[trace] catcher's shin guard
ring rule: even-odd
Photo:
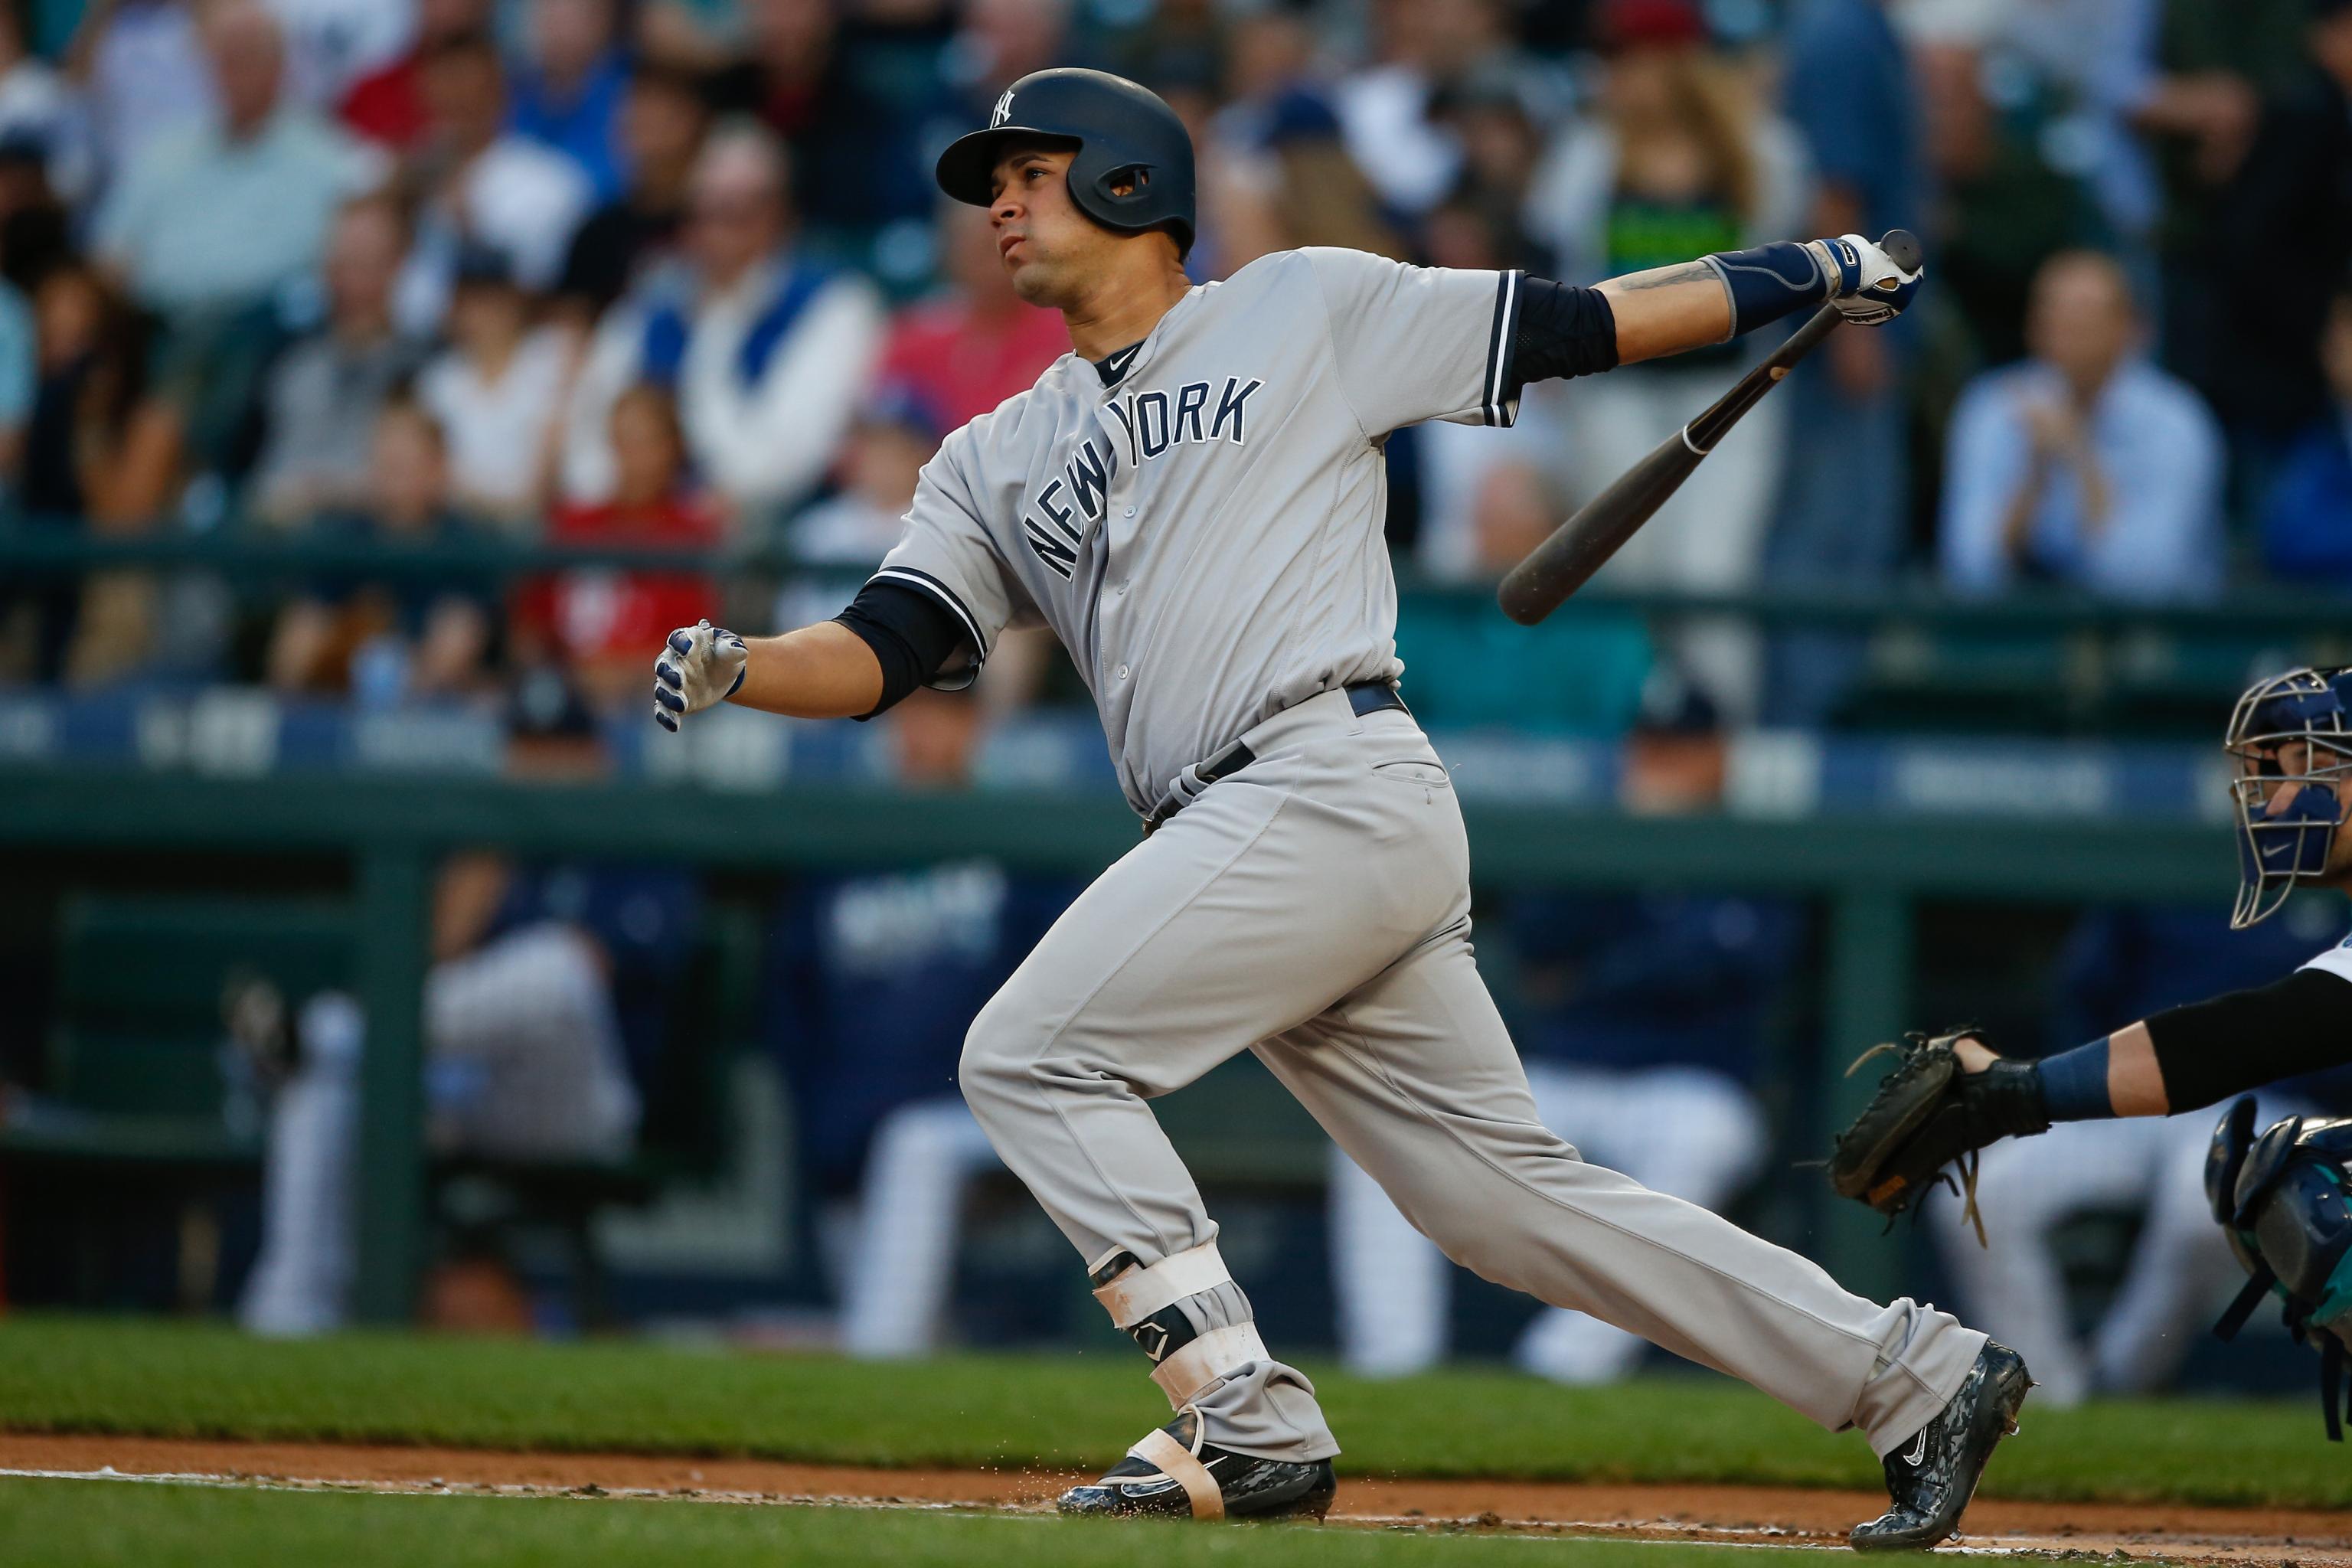
[[[1336,1495],[1336,1479],[1329,1460],[1287,1461],[1240,1454],[1206,1442],[1199,1412],[1188,1408],[1131,1447],[1127,1458],[1094,1483],[1073,1488],[1057,1499],[1058,1510],[1069,1516],[1172,1517],[1205,1520],[1324,1517]]]
[[[2290,1117],[2252,1136],[2253,1103],[2250,1097],[2234,1103],[2216,1130],[2205,1175],[2209,1199],[2250,1281],[2214,1331],[2218,1338],[2231,1339],[2260,1304],[2274,1294],[2283,1301],[2284,1322],[2296,1342],[2313,1343],[2321,1354],[2321,1393],[2326,1433],[2330,1441],[2341,1441],[2344,1412],[2343,1373],[2352,1335],[2352,1120]]]

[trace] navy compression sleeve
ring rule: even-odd
[[[926,683],[954,690],[970,684],[978,668],[979,650],[971,648],[970,636],[951,611],[939,598],[898,582],[869,581],[836,619],[871,647],[882,668],[883,689],[880,700],[861,720],[876,717]],[[961,650],[969,650],[969,666],[942,679],[941,674]]]
[[[1511,398],[1528,382],[1595,374],[1613,369],[1618,363],[1615,320],[1610,302],[1599,290],[1528,276],[1525,280],[1505,376]]]
[[[1737,252],[1717,253],[1701,258],[1721,277],[1730,298],[1733,321],[1729,337],[1735,337],[1830,298],[1834,282],[1811,246],[1784,240]]]

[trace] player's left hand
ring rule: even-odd
[[[690,627],[681,627],[670,633],[656,668],[654,719],[666,729],[676,732],[682,717],[709,708],[732,695],[745,681],[749,651],[743,638],[704,619]]]
[[[1895,264],[1876,243],[1856,233],[1814,242],[1827,256],[1837,284],[1830,300],[1851,323],[1874,326],[1892,320],[1911,303],[1924,274],[1924,267],[1907,271]]]

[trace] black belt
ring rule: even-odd
[[[1387,682],[1360,682],[1343,688],[1352,710],[1359,718],[1384,710],[1410,711],[1394,685]],[[1237,741],[1192,769],[1202,789],[1246,768],[1258,759],[1247,743]],[[1143,830],[1147,837],[1185,805],[1192,796],[1175,795],[1162,802],[1145,820]]]

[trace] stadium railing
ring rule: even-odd
[[[844,781],[784,778],[772,789],[742,794],[647,778],[551,787],[486,777],[337,775],[242,778],[41,764],[0,768],[0,852],[146,849],[347,858],[361,943],[356,984],[369,1017],[362,1149],[359,1305],[372,1320],[405,1318],[425,1250],[420,1006],[432,868],[439,855],[462,845],[552,854],[662,858],[735,870],[873,868],[988,854],[1014,869],[1092,874],[1134,843],[1133,817],[1107,790],[1003,788],[925,796]],[[2214,820],[1907,814],[1828,805],[1810,814],[1631,819],[1586,805],[1465,798],[1480,886],[1691,887],[1765,890],[1815,897],[1827,906],[1820,1112],[1832,1121],[1868,1088],[1835,1071],[1869,1045],[1909,1026],[1916,910],[1924,899],[1982,897],[2056,901],[2209,899],[2231,873],[2227,830]],[[2309,594],[2240,595],[2192,606],[2134,606],[2038,594],[1976,603],[1909,589],[1707,595],[1597,594],[1577,601],[1663,616],[1735,614],[1769,626],[1843,626],[1897,639],[1933,631],[1994,630],[2051,640],[2060,668],[2078,667],[2081,638],[2128,654],[2147,639],[2219,638],[2229,647],[2273,645],[2317,659],[2345,651],[2346,605]],[[514,545],[364,550],[238,532],[104,540],[21,524],[0,524],[0,585],[124,567],[216,572],[254,585],[341,572],[497,578],[580,566],[711,570],[704,553]],[[1814,1238],[1822,1259],[1856,1289],[1880,1289],[1892,1265],[1866,1213],[1823,1204]],[[715,563],[727,573],[789,573],[791,561],[764,548],[726,554]],[[1408,584],[1407,593],[1484,599],[1485,589]]]

